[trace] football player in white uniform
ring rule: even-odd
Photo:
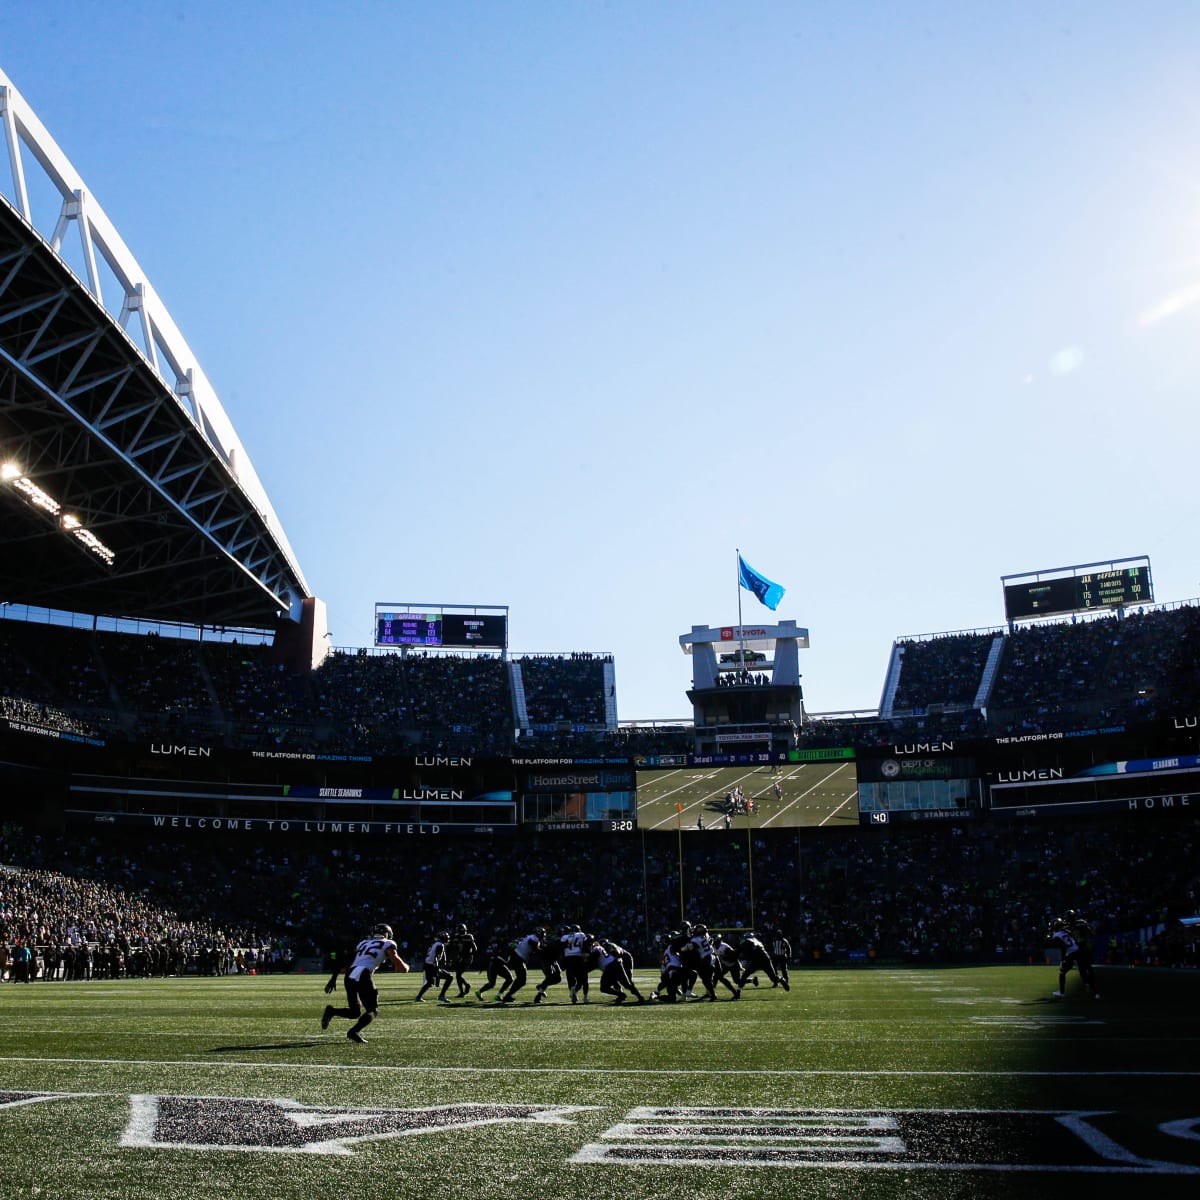
[[[449,985],[454,979],[454,975],[447,967],[447,949],[449,941],[449,933],[444,931],[437,934],[427,950],[424,962],[424,980],[415,998],[416,1002],[424,1002],[424,993],[441,982],[442,986],[438,998],[439,1002],[447,1004],[451,1003],[446,995]]]
[[[545,930],[539,929],[533,933],[521,938],[512,944],[507,961],[513,975],[513,979],[506,991],[498,1000],[502,1003],[512,1003],[516,994],[526,983],[528,976],[528,968],[539,955]]]
[[[1065,997],[1067,976],[1073,966],[1078,968],[1082,981],[1095,1000],[1099,998],[1097,991],[1090,950],[1087,941],[1091,932],[1086,922],[1080,921],[1074,911],[1068,911],[1064,916],[1053,921],[1049,933],[1049,940],[1061,953],[1058,978],[1058,990],[1052,993],[1055,998]]]
[[[372,928],[370,937],[358,943],[354,957],[346,973],[344,982],[347,1004],[343,1009],[326,1004],[321,1021],[321,1029],[326,1030],[334,1016],[356,1021],[346,1035],[352,1042],[363,1043],[367,1041],[360,1032],[376,1018],[378,1007],[378,991],[374,979],[374,972],[385,962],[390,962],[397,971],[405,972],[409,970],[408,964],[400,957],[391,927],[381,923]],[[325,994],[330,994],[336,989],[339,970],[335,969],[325,987]]]
[[[589,983],[589,962],[593,939],[576,923],[562,936],[563,950],[563,968],[570,993],[571,1003],[576,1004],[581,993],[584,1003],[588,1003]]]
[[[646,1000],[633,981],[631,973],[632,955],[620,945],[610,941],[599,941],[594,948],[594,952],[598,957],[598,965],[601,972],[600,991],[615,996],[614,1004],[620,1004],[624,1002],[628,993],[632,992],[639,1004],[645,1004]]]

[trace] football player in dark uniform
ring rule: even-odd
[[[543,972],[543,979],[536,985],[534,1003],[540,1004],[545,1000],[546,989],[563,980],[563,973],[560,962],[566,949],[562,938],[546,935],[541,939],[540,956]]]
[[[487,977],[483,985],[474,992],[479,1001],[484,1001],[488,992],[495,988],[499,979],[504,981],[497,994],[497,1001],[502,1000],[506,989],[513,983],[513,974],[508,965],[510,949],[502,943],[495,943],[491,948],[487,970]]]
[[[333,1016],[356,1021],[346,1035],[353,1042],[366,1043],[361,1031],[376,1018],[378,1007],[378,991],[374,979],[375,971],[385,962],[390,962],[397,971],[405,972],[409,970],[408,964],[399,956],[391,927],[386,924],[378,924],[372,930],[370,937],[358,943],[344,981],[347,1004],[343,1009],[327,1004],[321,1020],[321,1030],[327,1029]],[[340,968],[336,967],[324,988],[328,996],[336,989]]]
[[[785,991],[790,991],[789,980],[778,975],[762,941],[751,930],[744,933],[738,947],[739,957],[743,965],[743,981],[748,982],[750,977],[760,971],[770,979],[773,986],[782,986]]]
[[[660,980],[651,996],[656,997],[665,995],[667,1002],[674,1003],[681,998],[681,990],[685,973],[685,969],[679,951],[683,943],[681,934],[677,931],[669,931],[666,935],[664,948],[660,957]]]
[[[459,923],[450,938],[449,951],[450,967],[454,974],[458,989],[458,998],[469,995],[471,988],[465,977],[465,972],[473,966],[478,950],[476,940],[465,924]]]
[[[538,955],[541,944],[539,933],[535,932],[517,940],[504,949],[498,949],[489,966],[488,979],[483,987],[475,992],[480,1001],[494,985],[497,976],[506,978],[507,982],[499,991],[496,998],[499,1003],[512,1003],[516,994],[527,982],[529,966]]]
[[[691,938],[679,948],[679,954],[685,968],[693,972],[705,990],[698,998],[712,1002],[716,1001],[715,984],[720,981],[731,993],[734,1000],[740,997],[740,988],[730,983],[720,965],[713,941],[704,925],[697,925]]]

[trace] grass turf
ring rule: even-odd
[[[678,1198],[785,1196],[1035,1197],[1082,1185],[1090,1196],[1128,1195],[1132,1173],[1150,1174],[1157,1199],[1195,1194],[1199,1176],[1138,1164],[1157,1159],[1200,1171],[1200,975],[1112,968],[1100,971],[1101,1001],[1084,998],[1073,975],[1066,1000],[1050,999],[1058,975],[1051,967],[811,971],[794,973],[792,992],[751,987],[741,1001],[657,1006],[571,1005],[561,984],[546,1005],[412,1004],[419,977],[383,976],[381,1011],[363,1046],[348,1042],[341,1019],[321,1033],[322,979],[308,975],[0,986],[0,1107],[3,1197],[205,1199],[233,1192],[247,1200],[373,1193],[394,1197],[601,1196]],[[560,1119],[422,1128],[474,1117],[530,1114],[459,1108],[415,1117],[397,1110],[466,1105],[567,1106]],[[1067,1111],[1111,1114],[1072,1125],[1055,1115]]]

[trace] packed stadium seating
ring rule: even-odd
[[[1047,732],[1103,722],[1144,720],[1196,704],[1200,697],[1200,606],[1187,604],[1115,616],[1025,624],[1003,634],[999,631],[904,640],[896,644],[903,651],[893,709],[899,721],[921,720],[925,729],[959,726],[962,710],[979,702],[988,733]],[[989,682],[983,675],[990,650],[1000,638],[995,678]]]
[[[1194,961],[1196,944],[1169,934],[1172,918],[1194,914],[1200,904],[1200,825],[1188,815],[1151,825],[1132,817],[1038,823],[977,822],[876,831],[768,830],[714,831],[686,838],[583,835],[568,845],[549,833],[505,840],[446,838],[405,845],[406,869],[397,873],[395,845],[311,839],[223,842],[99,827],[84,834],[18,823],[19,802],[9,796],[1,840],[0,942],[22,940],[54,948],[48,959],[59,976],[69,967],[54,955],[74,938],[111,949],[92,971],[231,969],[236,951],[252,948],[260,961],[327,952],[381,916],[391,918],[406,952],[416,954],[437,926],[462,919],[488,940],[516,936],[534,925],[576,921],[627,944],[649,963],[664,932],[684,915],[716,926],[777,925],[791,937],[798,962],[1028,960],[1042,954],[1046,917],[1065,906],[1087,911],[1102,935],[1101,958]],[[274,663],[268,645],[100,632],[0,620],[0,716],[49,729],[122,738],[197,735],[231,747],[310,747],[379,753],[425,750],[684,753],[692,748],[688,726],[606,727],[605,658],[584,654],[519,659],[525,722],[514,706],[514,663],[492,656],[336,652],[311,676],[293,676]],[[858,744],[908,736],[1056,730],[1111,717],[1128,723],[1195,708],[1200,698],[1200,606],[1184,605],[1114,618],[1046,623],[1006,632],[996,653],[997,632],[906,641],[892,719],[812,720],[801,734],[806,747]]]
[[[644,966],[654,964],[663,935],[680,922],[681,871],[687,918],[718,928],[748,928],[780,928],[790,937],[796,963],[1042,961],[1049,918],[1068,907],[1086,913],[1098,931],[1097,958],[1115,962],[1164,958],[1172,924],[1200,906],[1200,821],[1190,818],[1159,827],[1132,820],[1057,821],[1032,839],[1021,823],[909,828],[886,837],[813,830],[755,831],[752,850],[745,830],[705,832],[683,840],[590,835],[567,846],[556,834],[502,843],[486,839],[425,841],[398,871],[395,846],[368,839],[349,845],[301,838],[277,843],[112,832],[81,837],[32,833],[10,822],[0,834],[0,939],[59,948],[81,939],[95,946],[123,945],[121,973],[128,971],[129,944],[169,945],[175,970],[219,970],[218,956],[253,946],[264,964],[285,949],[297,960],[354,942],[376,919],[390,919],[403,954],[417,956],[440,927],[462,921],[478,933],[482,946],[572,921],[631,948]]]
[[[669,745],[675,753],[688,738],[617,728],[605,716],[611,699],[603,670],[611,658],[586,654],[524,656],[508,663],[497,656],[335,652],[310,676],[291,675],[274,663],[269,645],[101,632],[0,620],[0,704],[37,706],[46,721],[145,737],[169,732],[241,748],[320,746],[350,752],[401,752],[414,748],[506,754],[519,742],[523,752],[578,752]],[[873,730],[884,738],[913,731],[963,736],[1056,730],[1108,721],[1139,721],[1200,703],[1200,606],[1190,604],[1116,617],[1025,625],[1002,635],[998,631],[904,640],[891,717],[861,722],[811,720],[800,736],[807,745],[844,744]],[[983,674],[997,639],[1000,645],[991,682]],[[518,719],[514,679],[519,679],[526,712]]]

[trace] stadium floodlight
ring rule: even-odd
[[[15,490],[22,494],[28,503],[33,507],[41,509],[57,517],[61,511],[61,505],[25,475],[17,473],[9,481]]]
[[[61,504],[25,475],[16,463],[9,461],[0,464],[0,481],[11,485],[32,508],[38,509],[58,519],[58,527],[106,565],[111,566],[115,560],[115,552],[83,525],[79,518],[72,514],[62,512]]]
[[[69,530],[72,534],[82,545],[99,558],[107,565],[111,566],[115,558],[115,553],[90,531],[81,527],[71,527]]]

